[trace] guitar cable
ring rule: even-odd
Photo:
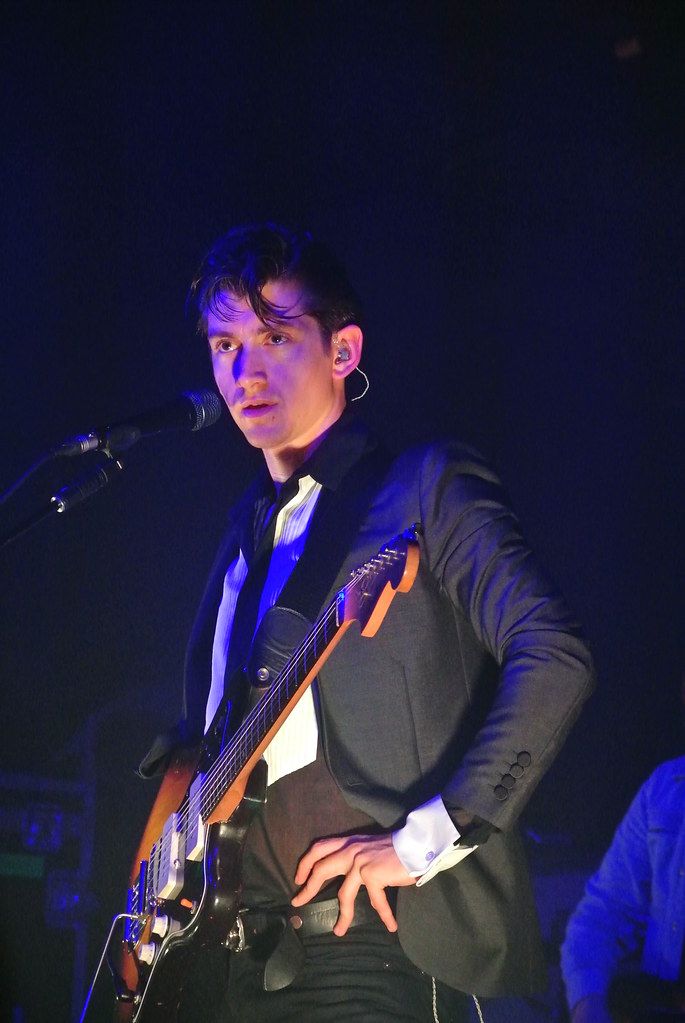
[[[144,916],[140,914],[126,913],[120,913],[114,916],[97,966],[90,986],[88,990],[86,998],[81,1015],[79,1019],[79,1023],[84,1023],[91,997],[101,969],[106,957],[108,957],[109,947],[111,942],[116,925],[123,920],[130,920],[138,922],[144,922]],[[113,969],[111,963],[108,958],[108,964],[115,978],[121,980]],[[117,992],[118,995],[124,995],[125,991]],[[134,993],[128,992],[132,998]]]

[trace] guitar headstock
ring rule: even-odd
[[[337,613],[339,621],[359,621],[362,635],[371,637],[378,629],[396,592],[407,593],[412,586],[418,570],[419,552],[417,537],[419,530],[417,523],[379,548],[377,554],[354,571],[348,583],[339,593],[337,599]]]

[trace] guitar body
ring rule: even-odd
[[[180,924],[180,928],[165,936],[159,944],[153,963],[149,966],[139,960],[135,946],[125,948],[122,975],[130,991],[136,993],[132,1001],[119,1001],[115,1018],[122,1023],[174,1023],[182,995],[185,975],[192,960],[202,949],[225,946],[236,922],[241,892],[240,878],[244,840],[253,817],[264,801],[266,788],[266,764],[261,760],[248,779],[244,796],[228,820],[208,826],[202,861],[186,869],[182,891],[172,900],[161,900],[143,930],[139,944],[146,944],[151,940],[154,918],[168,917]]]

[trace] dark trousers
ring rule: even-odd
[[[342,938],[327,934],[305,938],[306,963],[291,985],[278,991],[266,992],[263,988],[263,964],[248,951],[231,955],[228,992],[218,1019],[219,1023],[347,1023],[434,1023],[432,979],[411,963],[403,953],[396,935],[389,933],[380,922],[354,927]],[[440,1023],[461,1023],[468,1019],[469,997],[436,982],[436,1012]]]

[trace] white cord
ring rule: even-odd
[[[437,1011],[437,998],[436,981],[434,977],[431,977],[432,987],[432,1001],[433,1023],[440,1023]]]
[[[364,390],[358,395],[350,400],[353,402],[358,401],[362,399],[366,394],[370,388],[370,384],[369,379],[366,373],[358,367],[356,367],[356,372],[360,373],[363,378],[364,378],[365,384]]]
[[[480,1023],[485,1023],[484,1017],[482,1011],[481,1006],[477,997],[474,993],[471,996],[475,1005]]]
[[[434,977],[431,977],[432,987],[432,1007],[433,1023],[440,1023],[437,1008],[437,996],[436,981]],[[478,1015],[479,1023],[485,1023],[485,1020],[479,1000],[475,994],[472,994],[471,997],[474,1003]]]

